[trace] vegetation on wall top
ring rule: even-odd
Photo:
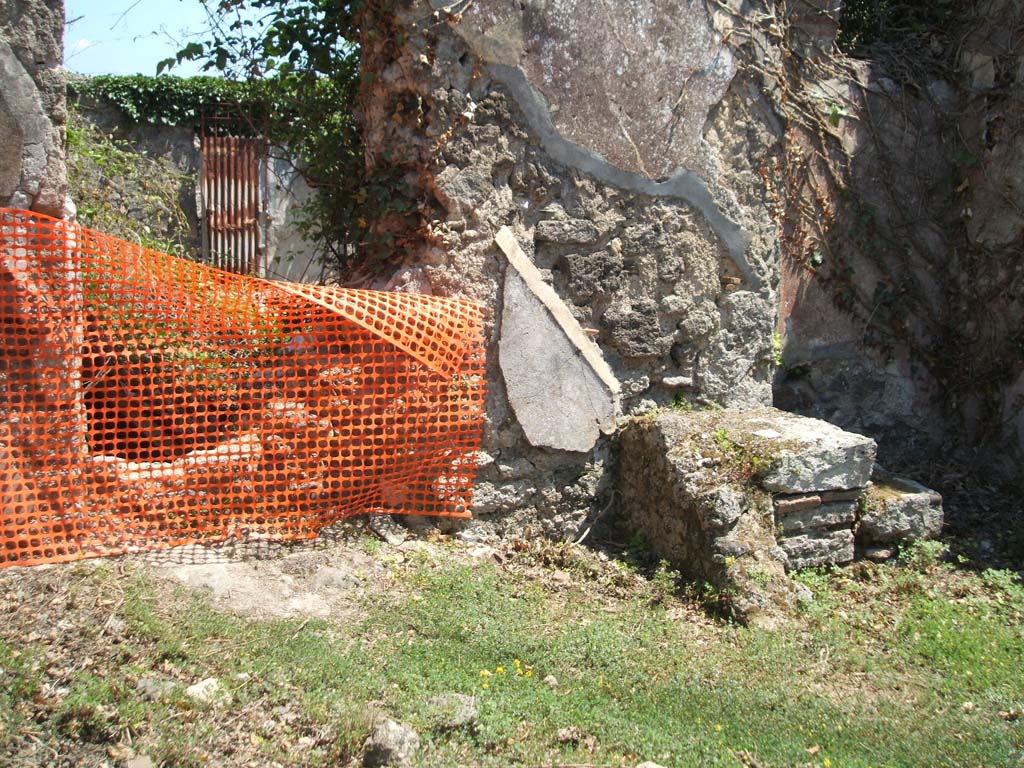
[[[74,97],[101,100],[121,110],[127,118],[136,123],[189,126],[198,124],[202,105],[221,102],[240,103],[264,103],[271,89],[245,82],[233,81],[220,77],[204,76],[184,78],[165,75],[156,77],[140,75],[121,76],[104,75],[90,78],[77,79],[69,83],[70,96]]]
[[[876,57],[884,47],[899,53],[903,58],[919,66],[928,61],[941,62],[948,58],[951,50],[950,43],[960,28],[965,12],[964,4],[958,0],[844,0],[836,43],[843,52],[858,57]]]
[[[207,38],[188,44],[163,66],[187,60],[201,62],[204,69],[244,83],[266,99],[271,141],[286,148],[298,171],[316,192],[305,205],[299,223],[303,235],[318,248],[326,264],[340,273],[349,273],[356,262],[364,263],[385,244],[370,242],[368,225],[400,195],[395,184],[380,189],[379,180],[368,178],[364,165],[361,133],[355,117],[359,72],[358,32],[352,3],[328,0],[203,0],[209,23]]]

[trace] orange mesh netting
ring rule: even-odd
[[[279,539],[311,538],[323,527],[350,515],[369,511],[466,517],[482,424],[484,395],[482,309],[471,302],[426,296],[276,283],[237,275],[142,248],[81,227],[23,211],[0,209],[0,558],[0,567],[51,562],[253,535]]]

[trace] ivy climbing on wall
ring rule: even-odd
[[[947,1],[850,0],[839,22],[838,47],[811,37],[800,25],[800,0],[758,4],[758,13],[734,14],[726,1],[716,6],[731,17],[731,27],[749,71],[759,76],[777,114],[783,119],[785,135],[780,156],[766,159],[761,175],[774,206],[784,255],[818,283],[858,329],[864,353],[873,355],[881,366],[893,359],[928,372],[937,400],[955,432],[972,444],[999,441],[1020,409],[1007,406],[1007,394],[1024,371],[1024,272],[1019,268],[1020,236],[1000,242],[978,236],[971,204],[973,188],[991,183],[981,171],[981,160],[1008,135],[1004,127],[1024,109],[997,54],[991,80],[978,90],[964,56],[967,44],[992,28],[985,16],[996,7]],[[1019,12],[1002,14],[999,27],[1023,29]],[[1000,51],[998,40],[985,43]]]

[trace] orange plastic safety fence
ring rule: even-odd
[[[146,249],[75,225],[23,211],[0,210],[0,567],[61,561],[253,535],[277,539],[312,538],[323,527],[353,514],[370,511],[466,517],[482,427],[484,395],[482,309],[472,302],[417,295],[283,284],[236,275]]]

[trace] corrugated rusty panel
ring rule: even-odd
[[[202,194],[208,259],[213,266],[239,274],[263,274],[266,266],[261,263],[262,247],[262,218],[264,178],[266,170],[266,139],[214,134],[204,130],[199,138],[202,157]]]

